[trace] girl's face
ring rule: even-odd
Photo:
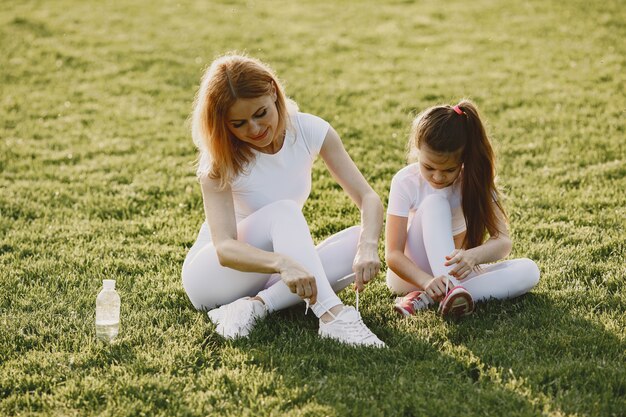
[[[247,99],[237,99],[228,111],[226,123],[229,131],[238,139],[249,144],[257,150],[275,152],[276,145],[280,146],[281,144],[273,143],[277,137],[282,137],[282,132],[277,132],[278,122],[278,113],[275,101],[277,99],[275,89],[269,94],[257,98]]]
[[[423,178],[426,179],[431,186],[436,189],[441,189],[450,186],[458,177],[461,171],[462,164],[460,156],[462,151],[450,153],[440,153],[434,151],[426,145],[422,144],[419,149],[419,162],[420,172]]]

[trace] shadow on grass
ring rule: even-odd
[[[283,412],[313,403],[331,408],[338,415],[370,416],[385,415],[486,415],[531,416],[543,414],[577,413],[599,415],[619,415],[624,408],[625,374],[623,367],[625,346],[614,334],[566,309],[547,296],[531,294],[517,300],[482,304],[474,316],[458,322],[446,322],[431,311],[404,321],[389,309],[379,314],[364,314],[364,319],[389,347],[385,349],[347,347],[336,342],[318,339],[317,320],[302,316],[302,309],[297,307],[275,314],[274,319],[260,322],[249,339],[234,342],[233,346],[249,353],[253,364],[282,377],[287,385],[300,387],[299,395],[285,403]]]
[[[614,306],[604,303],[594,305],[592,298],[585,296],[586,300],[579,300],[571,296],[548,295],[532,293],[515,300],[485,303],[468,323],[452,327],[448,337],[452,344],[463,346],[484,365],[480,371],[500,370],[503,380],[531,392],[531,396],[544,399],[565,413],[611,416],[623,415],[626,405],[626,345],[613,333],[604,327],[596,313],[613,308],[615,314],[623,314],[624,306]]]
[[[405,416],[434,415],[440,416],[465,414],[494,415],[538,415],[541,409],[517,393],[478,374],[473,365],[441,352],[441,341],[428,340],[424,335],[407,332],[402,323],[390,310],[376,321],[369,317],[363,317],[390,347],[386,349],[348,347],[333,341],[321,340],[317,335],[317,320],[303,317],[301,309],[291,309],[276,315],[277,320],[266,320],[260,323],[250,339],[235,342],[239,347],[250,353],[254,363],[269,372],[279,373],[288,385],[299,385],[299,395],[285,404],[284,412],[313,403],[331,408],[337,415],[370,416],[401,415]],[[428,321],[440,319],[432,314]]]

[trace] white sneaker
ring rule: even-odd
[[[337,314],[332,321],[325,323],[320,319],[319,335],[322,337],[327,337],[347,344],[354,345],[381,347],[387,346],[375,335],[369,330],[362,320],[359,312],[352,307],[344,307],[344,309]]]
[[[248,336],[256,321],[268,315],[266,305],[257,300],[253,300],[249,297],[246,297],[212,310],[207,313],[210,320],[217,326],[215,331],[227,339],[232,339]]]

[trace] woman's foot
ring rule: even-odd
[[[268,313],[265,305],[261,300],[246,297],[212,310],[208,312],[208,317],[216,326],[216,331],[226,339],[232,339],[248,336],[258,319],[264,318]]]
[[[456,286],[449,291],[444,299],[440,302],[438,312],[444,316],[449,316],[457,318],[471,314],[474,309],[474,302],[469,292],[464,288],[460,286]]]
[[[382,348],[387,346],[380,339],[369,330],[362,320],[359,312],[353,307],[344,307],[338,314],[334,315],[333,320],[326,322],[320,320],[319,334],[321,337],[330,338],[346,344],[357,346],[370,346]]]

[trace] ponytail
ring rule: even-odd
[[[498,219],[492,200],[507,218],[505,212],[499,200],[499,194],[495,184],[495,154],[488,138],[476,107],[471,101],[463,100],[455,107],[461,110],[467,125],[467,139],[462,156],[464,166],[462,174],[462,207],[467,227],[466,233],[463,244],[464,248],[472,248],[480,245],[484,242],[486,231],[491,236],[496,237],[499,232],[497,227]]]
[[[498,218],[492,200],[506,218],[506,214],[499,200],[499,194],[495,185],[495,156],[476,107],[470,100],[462,100],[457,106],[436,106],[428,109],[418,115],[413,124],[410,143],[411,148],[419,149],[423,143],[436,152],[443,153],[455,153],[462,150],[460,157],[463,164],[461,175],[462,191],[462,207],[467,227],[463,247],[467,249],[481,245],[485,239],[486,233],[494,237],[498,235]]]

